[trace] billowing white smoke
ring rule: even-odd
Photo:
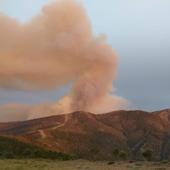
[[[0,13],[0,87],[6,89],[29,90],[33,91],[40,90],[46,90],[53,89],[71,82],[73,85],[73,89],[70,95],[67,96],[59,102],[53,114],[79,110],[95,112],[96,113],[100,113],[122,108],[126,102],[122,98],[111,95],[112,88],[112,84],[116,74],[117,57],[113,51],[111,46],[99,37],[98,38],[93,35],[90,22],[82,5],[74,0],[60,0],[43,8],[41,14],[33,18],[30,22],[23,24],[16,20]],[[31,113],[31,118],[44,116],[43,114],[37,115]]]

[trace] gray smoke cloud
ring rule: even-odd
[[[48,104],[49,110],[52,110],[49,115],[69,112],[79,110],[88,111],[96,113],[100,113],[120,109],[126,106],[127,102],[120,97],[113,95],[112,84],[116,77],[117,61],[117,56],[111,47],[102,36],[96,37],[93,34],[91,24],[81,3],[74,0],[60,0],[44,7],[39,15],[35,17],[30,21],[24,24],[15,19],[9,17],[1,13],[0,16],[0,88],[6,89],[19,90],[42,91],[56,88],[69,83],[73,83],[73,88],[70,94],[54,104]],[[43,109],[40,109],[43,113],[31,112],[37,107],[44,108],[45,104],[40,106],[33,106],[26,110],[27,119],[44,116]]]

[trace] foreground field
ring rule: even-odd
[[[170,164],[165,162],[163,163],[148,163],[140,162],[134,163],[126,163],[118,162],[114,164],[108,165],[108,163],[106,162],[91,162],[82,160],[70,161],[63,161],[43,160],[0,160],[0,170],[170,170]]]

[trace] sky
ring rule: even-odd
[[[92,24],[94,32],[96,35],[104,33],[107,37],[109,42],[118,54],[119,56],[119,65],[117,79],[113,84],[116,84],[117,94],[127,99],[130,103],[130,108],[146,110],[150,111],[162,109],[170,107],[170,17],[170,0],[125,0],[127,1],[121,0],[118,1],[114,0],[82,0]],[[54,101],[60,98],[69,92],[69,85],[53,91],[39,92],[9,91],[2,89],[0,91],[0,104],[13,103],[31,103],[31,104]],[[39,13],[41,9],[45,4],[50,3],[50,0],[4,0],[0,2],[0,12],[20,20],[26,22]]]

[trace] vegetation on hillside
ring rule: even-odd
[[[116,160],[126,160],[130,158],[129,155],[129,153],[123,150],[118,150],[120,149],[116,148],[113,150],[113,159]]]
[[[152,160],[153,152],[151,149],[147,149],[143,151],[142,154],[144,158],[148,161],[151,161]]]
[[[46,150],[42,148],[35,146],[31,144],[26,143],[18,141],[18,140],[5,137],[0,136],[0,158],[3,159],[8,158],[12,159],[29,158],[43,158],[54,159],[67,160],[71,159],[71,157],[65,154],[52,151]]]

